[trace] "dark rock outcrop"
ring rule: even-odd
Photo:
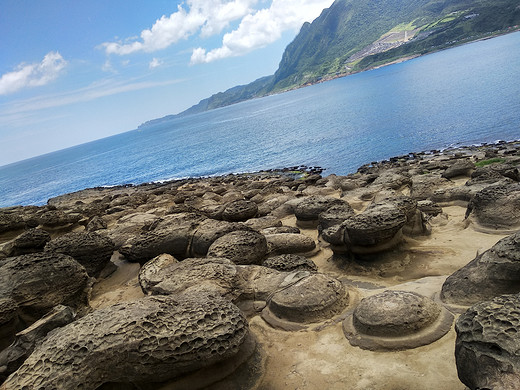
[[[305,257],[300,255],[290,254],[283,254],[285,255],[280,255],[269,258],[263,261],[262,266],[272,268],[279,271],[286,272],[302,271],[317,272],[318,269],[315,263],[311,260]]]
[[[230,259],[236,264],[241,264],[245,265],[252,264],[260,264],[267,254],[268,246],[265,236],[255,231],[236,231],[227,234],[219,238],[212,243],[208,250],[207,257],[222,257]]]
[[[27,230],[11,241],[4,245],[0,254],[0,257],[11,257],[31,253],[43,251],[46,243],[50,241],[51,237],[49,233],[41,229],[34,228]]]
[[[258,207],[256,203],[251,201],[245,200],[236,200],[226,205],[222,212],[222,218],[227,221],[234,222],[238,222],[245,221],[251,218],[255,217],[258,211]]]
[[[475,169],[475,165],[471,161],[467,160],[461,160],[453,163],[442,173],[441,177],[446,179],[450,179],[461,176],[470,176],[471,172]]]

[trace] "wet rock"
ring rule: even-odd
[[[497,185],[489,186],[476,193],[469,203],[465,217],[473,219],[482,226],[493,229],[502,229],[507,230],[512,229],[516,229],[520,227],[520,184],[513,184],[509,185]]]
[[[69,306],[58,305],[43,317],[26,329],[17,334],[14,342],[7,348],[0,352],[0,383],[4,382],[7,377],[18,369],[27,358],[33,351],[37,342],[39,342],[52,330],[65,325],[73,321],[75,316],[74,312]]]
[[[464,159],[457,161],[452,164],[442,173],[441,177],[447,179],[451,179],[456,177],[465,176],[470,176],[471,172],[475,169],[475,165],[469,160]]]
[[[245,265],[252,264],[260,264],[265,257],[268,249],[267,242],[265,236],[255,231],[236,231],[227,234],[219,238],[212,243],[208,250],[207,256],[212,257],[222,257],[230,259],[236,264],[241,264]]]
[[[498,295],[516,293],[520,292],[520,232],[500,240],[490,249],[479,255],[465,266],[458,270],[448,277],[442,287],[441,298],[446,303],[468,306],[482,300],[488,300]]]
[[[12,299],[16,303],[18,315],[23,318],[26,323],[34,322],[56,305],[63,304],[81,310],[85,308],[87,300],[87,289],[89,285],[89,278],[84,267],[71,257],[60,253],[44,252],[8,258],[0,267],[0,298]]]
[[[343,322],[343,329],[346,337],[353,346],[358,346],[363,349],[376,350],[394,350],[414,348],[432,343],[443,336],[450,330],[453,319],[453,315],[430,299],[415,293],[402,291],[386,291],[363,299]]]
[[[191,256],[205,256],[207,253],[209,248],[213,242],[224,235],[234,231],[245,230],[253,230],[241,223],[222,221],[208,219],[199,224],[193,235],[190,250]]]
[[[18,370],[8,378],[0,389],[5,390],[27,388],[69,388],[96,389],[104,383],[129,383],[139,387],[152,385],[179,377],[236,358],[250,338],[247,322],[236,306],[217,296],[206,296],[198,294],[179,297],[163,296],[147,297],[98,310],[62,328],[53,331],[34,351]],[[199,387],[208,386],[219,377],[203,378],[199,378]],[[194,388],[189,382],[184,384],[184,388]]]
[[[460,316],[456,323],[457,338],[455,348],[455,354],[458,376],[461,381],[472,390],[487,389],[516,390],[520,382],[520,296],[516,294],[499,296],[490,301],[481,302],[473,306]]]
[[[225,207],[222,213],[222,218],[227,221],[234,222],[238,222],[245,221],[251,218],[255,217],[258,211],[258,207],[256,203],[251,201],[241,199],[229,203]]]
[[[45,251],[65,254],[71,256],[82,265],[90,276],[95,277],[99,276],[99,274],[108,263],[115,248],[113,242],[108,238],[94,232],[71,232],[63,235],[47,243],[45,247]]]
[[[311,238],[302,234],[282,233],[270,234],[265,236],[267,242],[269,255],[287,254],[304,253],[312,251],[316,248],[316,242]]]
[[[4,255],[4,257],[10,257],[25,254],[43,251],[46,243],[50,241],[51,237],[49,233],[41,229],[32,228],[26,231],[11,241],[4,245],[1,251]]]
[[[286,272],[302,271],[317,272],[318,269],[315,263],[311,260],[303,256],[292,254],[283,254],[285,255],[280,255],[269,258],[263,261],[262,266],[272,268],[279,271]]]
[[[294,211],[298,223],[306,225],[308,224],[312,224],[316,225],[320,214],[335,205],[341,205],[346,203],[344,200],[335,198],[316,195],[317,196],[310,196],[305,198],[298,203],[295,208]]]

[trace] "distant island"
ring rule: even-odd
[[[176,118],[198,113],[256,98],[287,91],[363,71],[473,41],[515,31],[520,27],[520,6],[517,0],[470,0],[414,0],[337,0],[328,8],[323,10],[320,16],[311,23],[305,23],[296,37],[286,48],[275,74],[257,79],[251,83],[234,87],[205,99],[181,113],[147,121],[138,127],[142,128]]]

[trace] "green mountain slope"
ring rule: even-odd
[[[178,115],[188,115],[291,89],[364,70],[402,58],[424,54],[461,43],[515,30],[520,26],[520,0],[336,0],[330,7],[324,10],[318,18],[311,23],[305,23],[296,37],[287,47],[275,74],[257,80],[247,85],[235,87],[207,98]],[[148,122],[142,125],[155,123],[175,116],[170,116]]]

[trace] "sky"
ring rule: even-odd
[[[285,48],[294,38],[305,21],[313,21],[333,0],[197,0],[175,1],[156,0],[148,1],[124,0],[0,0],[0,138],[0,166],[6,164],[134,129],[145,121],[180,112],[217,92],[272,74],[276,71]]]

